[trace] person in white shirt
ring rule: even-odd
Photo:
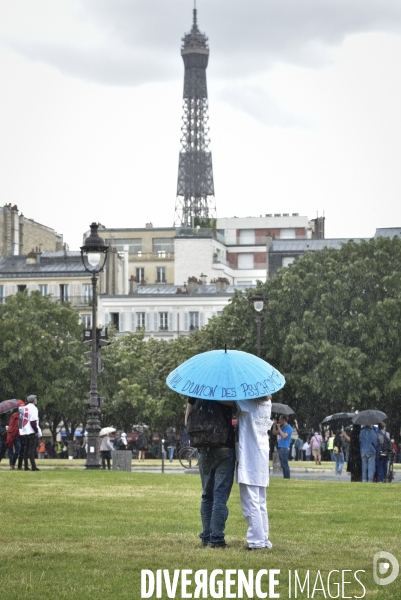
[[[309,461],[310,461],[311,454],[311,450],[310,443],[306,440],[302,448],[304,456],[304,460]]]
[[[42,437],[42,433],[39,424],[39,416],[37,406],[37,395],[30,395],[27,399],[27,405],[18,407],[20,415],[19,420],[19,427],[20,435],[24,437],[24,470],[39,471],[35,461],[35,454],[39,436]],[[28,458],[31,465],[31,470],[28,466]]]
[[[261,550],[265,548],[271,549],[272,545],[269,539],[269,531],[266,498],[266,488],[269,484],[269,438],[268,433],[273,423],[271,419],[271,395],[253,400],[241,401],[236,401],[238,409],[238,428],[239,434],[237,448],[237,481],[239,485],[242,511],[248,525],[246,538],[248,543],[248,550]]]

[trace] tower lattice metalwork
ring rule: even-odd
[[[216,218],[212,161],[212,155],[209,149],[208,102],[207,92],[206,71],[209,55],[208,38],[199,31],[197,23],[197,11],[194,7],[193,14],[193,23],[191,31],[184,36],[181,51],[185,69],[183,97],[184,101],[183,108],[184,109],[178,174],[177,193],[174,226],[193,227],[195,217],[201,219]]]

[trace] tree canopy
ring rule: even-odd
[[[25,398],[32,393],[38,395],[41,421],[47,420],[54,436],[58,425],[63,422],[67,429],[73,429],[84,419],[85,409],[84,396],[88,397],[88,371],[84,368],[82,336],[82,329],[77,312],[68,305],[52,301],[49,296],[41,297],[39,292],[28,293],[23,292],[6,298],[5,303],[0,305],[0,380],[1,398]]]
[[[287,385],[278,395],[296,410],[299,423],[308,428],[315,427],[330,413],[357,409],[380,408],[388,414],[393,429],[398,433],[400,428],[401,357],[400,338],[401,296],[401,239],[378,238],[358,243],[350,241],[339,250],[326,248],[313,254],[307,253],[288,267],[280,270],[274,277],[258,287],[258,291],[268,296],[268,312],[262,324],[262,357],[279,369],[286,377]],[[227,343],[229,347],[255,353],[256,337],[256,326],[250,311],[247,296],[237,293],[220,318],[208,325],[202,333],[209,338],[216,347]],[[254,294],[254,290],[248,290],[248,296]]]
[[[300,429],[315,429],[326,415],[336,412],[378,408],[387,413],[391,430],[399,440],[401,421],[400,401],[401,391],[401,239],[378,238],[358,243],[349,241],[339,250],[326,248],[316,253],[307,253],[288,267],[279,270],[273,278],[258,285],[256,291],[268,297],[268,311],[262,323],[261,356],[282,372],[286,378],[286,386],[274,396],[276,400],[290,404],[295,411]],[[214,317],[203,329],[170,341],[150,339],[145,341],[143,332],[113,338],[113,343],[102,350],[103,370],[99,378],[100,393],[105,399],[102,409],[102,424],[130,431],[135,424],[145,423],[155,432],[163,434],[170,425],[182,430],[186,399],[170,390],[165,383],[166,376],[181,363],[197,353],[225,347],[256,353],[256,323],[247,299],[256,293],[254,288],[243,293],[236,292],[220,317]],[[48,420],[53,430],[62,420],[71,432],[79,423],[85,423],[90,374],[83,366],[82,326],[76,312],[67,305],[61,305],[37,294],[18,293],[0,306],[0,333],[2,341],[0,356],[0,386],[3,398],[24,397],[35,392],[42,400],[42,416]]]

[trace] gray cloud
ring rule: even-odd
[[[198,21],[200,29],[209,35],[211,54],[209,76],[230,79],[265,72],[278,62],[282,62],[316,68],[328,62],[330,55],[324,49],[341,43],[347,35],[372,31],[401,32],[401,2],[397,0],[321,0],[251,0],[239,3],[226,0],[198,0]],[[179,53],[181,36],[191,28],[193,3],[189,0],[134,0],[81,0],[82,17],[97,27],[102,41],[88,48],[73,44],[45,44],[38,40],[27,43],[20,39],[11,40],[8,44],[28,58],[52,65],[68,75],[108,85],[138,85],[152,81],[175,79],[183,74]]]
[[[220,100],[249,115],[256,120],[266,126],[276,126],[284,128],[310,128],[314,124],[307,119],[286,109],[282,106],[267,92],[266,88],[255,84],[249,83],[245,86],[235,82],[225,87],[217,96]]]

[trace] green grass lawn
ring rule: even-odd
[[[273,479],[268,490],[269,514],[273,550],[247,553],[244,549],[246,528],[239,504],[238,488],[235,484],[229,503],[230,512],[226,533],[229,550],[201,549],[198,535],[200,528],[199,508],[201,491],[199,476],[181,475],[55,469],[36,473],[1,470],[0,475],[0,600],[32,600],[141,599],[141,569],[167,569],[173,575],[174,569],[207,570],[209,574],[215,569],[247,570],[279,569],[279,585],[275,590],[283,598],[288,598],[289,570],[297,571],[302,584],[309,569],[310,595],[298,591],[297,598],[328,598],[327,577],[331,570],[340,570],[330,576],[333,583],[341,580],[341,571],[347,570],[344,596],[333,584],[330,590],[332,597],[358,597],[398,600],[401,596],[401,575],[388,586],[377,585],[373,580],[373,555],[380,550],[390,552],[401,562],[400,540],[401,536],[401,488],[398,484],[384,485]],[[319,570],[326,590],[312,591]],[[354,579],[353,572],[365,570],[358,575],[367,591]],[[262,587],[269,597],[268,577],[264,577]],[[182,598],[179,587],[175,598]],[[168,598],[164,586],[162,598]],[[292,578],[292,598],[295,598]]]

